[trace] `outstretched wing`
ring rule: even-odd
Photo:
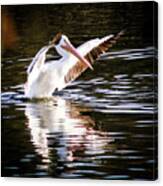
[[[41,68],[41,65],[42,67],[45,61],[46,55],[47,52],[51,46],[49,45],[47,46],[45,46],[40,49],[35,56],[32,61],[27,70],[28,75],[34,70],[32,69],[39,68],[37,69]]]
[[[95,60],[102,54],[106,52],[109,48],[111,48],[124,33],[124,31],[120,31],[116,36],[112,35],[102,38],[103,39],[92,40],[93,43],[94,41],[94,47],[86,52],[85,54],[85,58],[92,64],[94,64]],[[74,65],[69,69],[67,73],[64,77],[64,80],[66,84],[74,80],[83,72],[89,67],[84,63],[80,61],[77,61],[75,65]],[[83,46],[84,48],[84,45]]]

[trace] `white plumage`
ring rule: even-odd
[[[27,82],[25,85],[25,95],[29,98],[36,98],[51,97],[55,90],[61,90],[69,84],[75,79],[84,71],[88,68],[93,69],[92,65],[97,58],[98,58],[100,54],[105,52],[119,37],[122,33],[120,32],[118,36],[118,33],[115,37],[112,35],[107,36],[101,39],[97,38],[86,42],[75,49],[69,40],[67,36],[61,34],[57,35],[49,45],[41,48],[33,59],[27,70],[28,75]],[[48,62],[45,63],[46,54],[51,47],[55,47],[56,51],[61,55],[61,59]]]

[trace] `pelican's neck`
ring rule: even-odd
[[[66,54],[65,52],[62,56],[62,59],[63,61],[69,58],[70,54],[68,53]]]
[[[64,60],[68,58],[69,58],[70,54],[71,53],[69,53],[59,46],[56,46],[56,50],[61,57],[62,55],[62,60]]]

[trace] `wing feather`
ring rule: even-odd
[[[112,37],[108,36],[100,40],[101,42],[95,47],[86,53],[85,58],[92,64],[94,64],[95,60],[102,54],[104,53],[115,44],[120,37],[124,34],[124,31],[122,31],[117,34],[118,35],[112,36],[114,35],[110,36]],[[78,62],[71,68],[70,69],[64,77],[64,80],[66,84],[76,79],[81,73],[85,71],[88,67],[87,65],[80,61],[76,61]]]

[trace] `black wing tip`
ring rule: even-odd
[[[127,29],[123,29],[119,32],[118,33],[117,35],[121,36],[125,34],[126,30]]]

